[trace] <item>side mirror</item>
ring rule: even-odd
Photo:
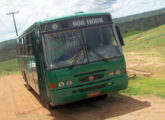
[[[116,30],[118,35],[121,46],[125,46],[123,45],[125,44],[120,31],[119,27],[116,25],[115,26]]]
[[[39,40],[36,40],[36,47],[37,53],[41,53],[41,45]]]

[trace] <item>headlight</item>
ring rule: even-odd
[[[110,78],[111,77],[114,76],[114,72],[113,71],[109,73]]]
[[[115,74],[116,73],[118,75],[122,74],[121,73],[121,71],[120,70],[116,70]]]
[[[58,86],[61,87],[65,86],[64,85],[64,82],[59,82]]]
[[[67,83],[68,86],[72,84],[72,81],[70,80],[68,80]]]

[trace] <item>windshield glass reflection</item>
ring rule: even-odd
[[[47,65],[50,69],[53,68],[58,68],[72,66],[80,64],[88,63],[89,59],[89,62],[93,62],[102,60],[106,60],[114,57],[121,56],[122,54],[117,43],[113,33],[112,27],[105,25],[107,26],[97,27],[90,27],[82,29],[77,29],[64,32],[48,33],[47,33],[42,36],[44,49],[45,53],[45,57]]]

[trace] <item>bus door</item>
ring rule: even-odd
[[[29,60],[28,61],[27,67],[28,65],[27,69],[28,73],[27,71],[26,75],[28,78],[28,83],[35,91],[35,85],[34,81],[33,77],[34,79],[33,74],[33,65],[34,67],[33,62],[33,58],[29,58],[31,59]]]
[[[36,63],[37,62],[33,61],[31,63],[32,68],[33,80],[35,87],[36,88],[34,88],[37,93],[39,94],[39,86],[38,79],[38,75],[36,67]]]

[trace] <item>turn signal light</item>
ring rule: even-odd
[[[56,84],[52,83],[51,82],[50,87],[53,91],[55,89],[55,85]]]
[[[125,67],[124,69],[124,73],[127,74],[127,71]]]

